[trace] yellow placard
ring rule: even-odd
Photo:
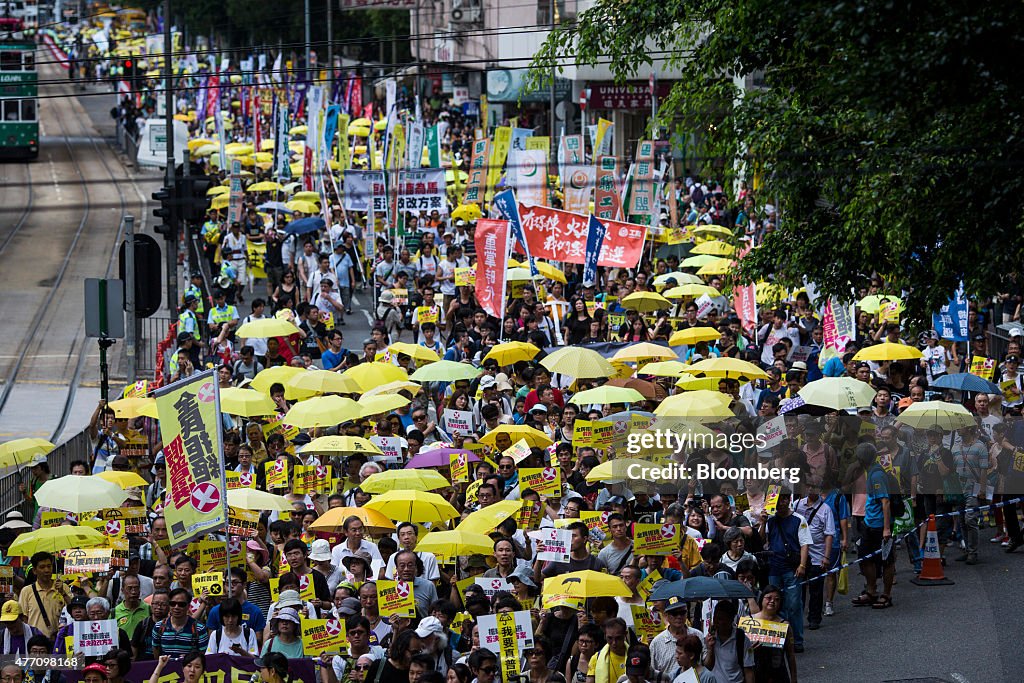
[[[283,460],[275,460],[264,463],[266,484],[268,490],[284,489],[288,488],[288,463]]]
[[[397,306],[404,306],[408,304],[408,289],[397,288],[390,290],[394,297],[393,303]]]
[[[476,270],[474,265],[470,267],[455,267],[454,280],[456,286],[474,286],[476,283]]]
[[[423,325],[425,323],[433,323],[437,324],[439,320],[439,310],[437,306],[421,306],[416,308],[417,320],[419,325]]]
[[[129,541],[125,536],[118,537],[107,537],[106,544],[111,550],[111,568],[118,568],[127,569],[129,565]]]
[[[108,537],[124,537],[125,533],[125,528],[124,523],[120,520],[115,519],[113,520],[87,520],[80,522],[80,526],[92,528],[104,535]]]
[[[416,618],[416,607],[413,584],[400,580],[391,581],[387,580],[379,580],[377,584],[379,612],[381,616],[386,617],[395,616],[399,617]]]
[[[67,513],[61,512],[42,512],[40,516],[40,528],[50,528],[60,526],[67,520]]]
[[[452,453],[450,456],[450,471],[452,483],[461,483],[468,482],[469,478],[468,456],[466,454]]]
[[[634,605],[630,604],[630,609],[633,620],[634,627],[634,631],[643,643],[649,645],[652,639],[664,630],[666,625],[657,612],[649,609],[646,605]]]
[[[194,595],[202,595],[204,590],[208,591],[209,596],[214,597],[220,597],[224,595],[224,575],[218,572],[211,572],[209,573],[198,573],[193,575],[192,580],[192,587]]]
[[[502,679],[509,682],[520,673],[517,632],[515,614],[511,612],[501,612],[496,615],[499,651],[499,661],[503,675]]]
[[[249,510],[241,508],[229,507],[227,527],[227,534],[230,536],[237,536],[243,538],[255,538],[258,534],[258,526],[260,514],[260,510]]]
[[[572,445],[575,447],[590,446],[592,442],[594,421],[586,420],[576,420],[573,427]]]
[[[300,432],[299,428],[289,425],[284,424],[283,418],[277,418],[263,425],[264,438],[266,439],[275,433],[281,433],[286,443],[290,443]]]
[[[999,386],[1002,392],[1005,405],[1006,404],[1012,404],[1020,400],[1022,395],[1017,378],[1006,380],[999,383]]]
[[[550,497],[560,497],[562,493],[562,484],[560,467],[531,468],[520,468],[520,490],[532,489],[542,495],[546,495]]]
[[[329,485],[329,480],[325,466],[311,466],[299,465],[295,467],[292,486],[292,493],[299,494],[317,493],[326,489]]]
[[[777,485],[770,485],[767,490],[765,498],[765,503],[764,510],[769,516],[774,515],[776,511],[781,490],[781,486]]]
[[[517,465],[531,454],[531,449],[527,440],[524,438],[518,441],[501,453],[505,456],[511,457]]]
[[[66,551],[64,557],[64,574],[89,574],[95,572],[108,572],[111,566],[113,549],[99,547],[86,549],[74,549]]]
[[[607,518],[610,513],[606,511],[580,511],[580,521],[583,521],[587,526],[592,538],[596,536],[607,540],[611,534],[607,525]],[[575,520],[569,520],[570,522]]]
[[[614,437],[614,423],[605,421],[593,421],[592,444],[595,448],[606,448],[612,445]]]
[[[306,602],[312,602],[315,598],[315,589],[312,581],[309,580],[309,575],[300,576],[300,587],[299,591],[300,599]],[[279,586],[279,577],[272,577],[268,580],[272,600],[277,601],[280,595]],[[290,570],[290,567],[285,562],[285,566],[281,568],[282,573]]]
[[[785,640],[790,626],[785,623],[745,617],[739,620],[739,625],[753,644],[774,648],[784,648]]]
[[[638,584],[637,589],[638,594],[642,596],[646,600],[653,590],[655,584],[663,578],[659,570],[653,570]]]
[[[466,491],[466,499],[468,504],[475,504],[477,500],[477,492],[483,483],[483,479],[477,479],[469,484]]]
[[[112,508],[101,510],[99,514],[101,519],[106,520],[117,520],[122,522],[124,534],[132,535],[141,534],[147,534],[149,531],[149,524],[148,515],[145,507],[137,506],[132,507],[118,508]]]
[[[650,524],[636,523],[634,527],[634,555],[670,555],[678,545],[677,537],[680,531],[678,524]]]
[[[996,368],[996,363],[995,359],[978,356],[974,356],[969,367],[969,372],[986,380],[993,381]]]
[[[265,266],[266,244],[262,242],[247,241],[246,248],[248,259],[248,272],[255,278],[266,278]]]
[[[187,554],[197,562],[199,572],[222,572],[228,568],[227,559],[227,550],[225,542],[204,540],[188,544]]]
[[[538,529],[542,515],[542,503],[526,500],[519,509],[516,514],[516,523],[519,530],[525,531]]]
[[[243,473],[231,470],[225,472],[227,490],[233,490],[243,488],[255,488],[256,484],[256,476],[254,472]]]
[[[128,398],[145,397],[148,393],[148,380],[140,380],[126,386],[123,391],[123,397]]]
[[[304,652],[317,653],[341,654],[347,651],[346,629],[344,621],[337,619],[303,619],[302,624],[302,636]]]

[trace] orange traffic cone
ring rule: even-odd
[[[923,561],[922,570],[917,577],[911,580],[912,584],[923,586],[952,585],[955,583],[945,577],[940,554],[935,517],[934,515],[929,515],[925,544],[923,551]]]

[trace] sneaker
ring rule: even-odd
[[[1009,543],[1005,552],[1008,553],[1012,553],[1024,544],[1024,537],[1019,536],[1013,540]]]
[[[1007,547],[1010,545],[1010,541],[1008,537],[1000,543],[1001,547]]]
[[[835,614],[834,608],[832,602],[825,602],[823,612],[824,616],[834,616]]]
[[[992,543],[1002,543],[1008,541],[1008,535],[1004,534],[998,534],[989,540]]]

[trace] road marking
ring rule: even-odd
[[[954,671],[950,675],[956,683],[969,683],[969,680],[963,675]]]
[[[57,196],[57,201],[63,201],[62,192],[57,175],[56,168],[51,154],[47,154],[49,168],[55,192]]]

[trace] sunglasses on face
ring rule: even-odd
[[[480,669],[481,672],[487,674],[494,674],[498,670],[496,666],[487,666]]]

